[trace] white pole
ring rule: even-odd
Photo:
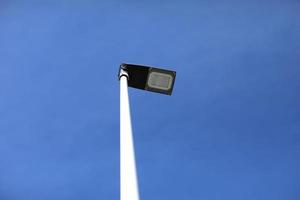
[[[129,104],[127,76],[123,75],[120,78],[120,200],[139,200],[138,184],[136,168],[134,147],[132,131],[131,123],[130,110],[130,106]]]

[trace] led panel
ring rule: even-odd
[[[170,90],[172,85],[173,77],[171,75],[167,74],[165,74],[157,72],[151,72],[148,77],[148,82],[147,80],[148,87],[154,88],[162,90]]]

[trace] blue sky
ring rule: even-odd
[[[300,2],[296,0],[276,1],[79,1],[15,1],[1,0],[0,5],[0,200],[73,200],[92,199],[119,200],[119,84],[117,77],[119,63],[126,62],[163,67],[177,71],[177,77],[172,97],[130,89],[131,108],[141,196],[141,200],[220,200],[299,200],[300,170],[300,17]]]

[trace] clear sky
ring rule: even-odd
[[[141,196],[142,200],[300,200],[300,0],[204,1],[135,1],[88,1],[80,0],[18,1],[0,0],[0,200],[119,200],[119,84],[117,77],[119,64],[125,62],[162,67],[178,71],[173,96],[160,95],[133,89],[129,89]]]

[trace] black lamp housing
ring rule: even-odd
[[[173,94],[172,93],[176,75],[176,72],[174,71],[163,69],[147,66],[132,64],[126,64],[124,63],[120,65],[119,74],[119,78],[125,74],[121,74],[121,70],[127,72],[128,82],[128,86],[135,88],[154,92],[169,95]]]

